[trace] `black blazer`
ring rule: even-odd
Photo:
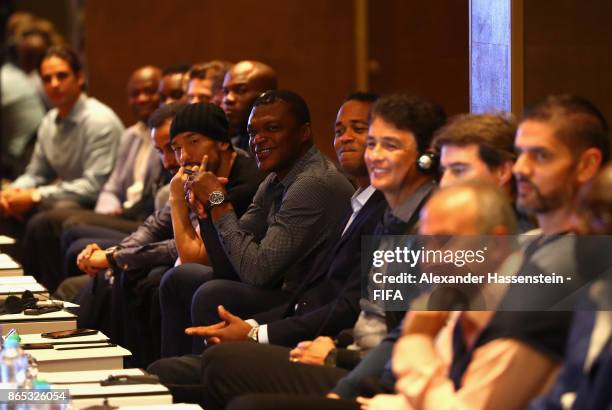
[[[284,306],[284,318],[267,323],[268,329],[268,338],[270,343],[288,346],[293,346],[300,341],[313,338],[319,334],[334,336],[344,329],[352,327],[360,311],[359,302],[361,295],[361,235],[371,235],[381,220],[387,205],[382,193],[376,191],[369,199],[357,215],[344,236],[340,237],[349,216],[334,227],[336,231],[334,235],[330,235],[329,252],[321,256],[315,267],[307,276],[289,304]],[[253,317],[261,323],[266,323],[266,317],[278,317],[279,309],[272,311]]]

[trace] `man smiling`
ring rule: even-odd
[[[330,161],[326,159],[314,145],[308,108],[301,97],[291,91],[268,91],[256,100],[249,119],[248,130],[250,137],[250,145],[260,170],[272,173],[261,185],[247,213],[238,221],[231,204],[224,200],[225,189],[213,173],[205,173],[193,184],[193,190],[199,202],[211,205],[210,213],[228,255],[243,282],[256,286],[277,287],[282,284],[284,289],[290,291],[298,285],[300,280],[294,273],[306,271],[305,267],[312,263],[311,256],[319,251],[327,235],[326,226],[340,218],[349,206],[349,199],[354,190],[346,178],[341,175]]]

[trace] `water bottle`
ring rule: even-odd
[[[7,389],[15,389],[24,387],[27,378],[28,364],[27,356],[21,348],[17,339],[11,336],[5,341],[3,349],[0,353],[0,388]]]
[[[37,379],[32,381],[32,389],[39,391],[49,391],[51,388],[50,384],[44,380]],[[64,406],[55,405],[47,403],[39,403],[41,404],[36,404],[34,408],[38,410],[64,409]]]

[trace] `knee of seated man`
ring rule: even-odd
[[[78,239],[71,242],[67,248],[65,256],[76,261],[77,257],[88,245],[92,243],[92,241],[87,239]]]
[[[47,225],[51,219],[52,213],[48,211],[42,211],[36,213],[29,218],[26,225],[26,232],[31,233],[41,231],[47,232]]]
[[[64,231],[74,228],[75,226],[84,224],[87,221],[80,215],[77,214],[66,218],[63,222],[62,227]]]
[[[181,264],[179,266],[169,269],[162,275],[160,284],[159,289],[161,299],[162,298],[174,289],[177,283],[180,282],[180,278]]]
[[[162,384],[170,384],[174,385],[189,384],[201,384],[201,355],[187,355],[185,356],[159,359],[148,366],[147,371],[158,376]]]
[[[198,403],[202,405],[202,392],[203,388],[201,368],[201,356],[197,355],[190,355],[178,357],[161,359],[154,362],[147,368],[147,372],[157,375],[162,383],[170,390],[175,402]]]
[[[236,357],[237,352],[236,347],[241,343],[230,342],[212,345],[205,349],[201,356],[202,358],[202,373],[204,378],[220,373],[227,374],[231,373],[232,368],[231,364]]]
[[[217,307],[232,299],[232,289],[237,282],[221,279],[215,279],[202,284],[196,291],[192,299],[192,320],[194,325],[208,325],[213,323],[207,323],[211,316],[218,320]]]

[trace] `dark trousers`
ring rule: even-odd
[[[160,357],[160,314],[158,292],[159,283],[164,272],[168,270],[168,266],[158,266],[142,274],[138,279],[128,277],[122,272],[118,272],[113,275],[112,284],[106,279],[104,270],[97,273],[95,278],[91,280],[79,295],[78,302],[81,305],[77,322],[79,327],[86,327],[100,330],[110,337],[113,342],[121,345],[131,351],[132,356],[126,359],[125,366],[145,368],[148,364]]]
[[[150,366],[148,371],[159,376],[161,382],[171,390],[175,401],[197,402],[207,409],[222,409],[232,399],[245,394],[262,393],[325,396],[348,371],[344,369],[295,363],[289,361],[289,348],[272,345],[256,344],[249,342],[233,343],[229,342],[207,348],[203,355],[191,355],[178,358],[161,359]]]
[[[112,338],[112,323],[110,311],[111,301],[110,302],[111,292],[111,286],[105,274],[105,270],[100,270],[95,277],[91,278],[80,292],[75,301],[79,306],[77,320],[77,326],[80,328],[87,328],[96,329],[102,332],[106,335]]]
[[[212,279],[213,273],[211,267],[195,264],[184,264],[169,270],[162,279],[160,286],[161,325],[162,329],[161,342],[161,357],[169,357],[178,356],[192,352],[193,348],[200,346],[200,353],[202,345],[198,338],[191,337],[184,334],[184,329],[192,325],[191,314],[191,304],[193,296],[202,284]]]
[[[10,218],[0,217],[0,234],[8,235],[16,240],[16,244],[11,246],[3,247],[3,251],[7,253],[22,264],[27,273],[32,267],[27,264],[35,259],[40,249],[45,249],[47,245],[54,249],[59,253],[57,242],[53,243],[38,243],[30,240],[26,243],[27,232],[32,229],[31,226],[37,224],[39,216],[53,211],[64,212],[74,212],[83,208],[80,204],[71,200],[60,200],[56,201],[48,200],[43,200],[25,215],[25,221],[20,221]],[[43,285],[47,286],[47,282],[46,278],[40,278]]]
[[[105,226],[110,228],[119,229],[129,234],[138,226],[139,222],[126,220],[115,216],[97,214],[91,210],[77,209],[54,209],[37,213],[28,222],[23,240],[23,244],[33,257],[29,257],[24,260],[24,266],[26,273],[36,276],[49,290],[54,291],[64,277],[62,270],[62,256],[60,246],[60,241],[64,227],[69,227],[84,223]]]
[[[287,303],[292,295],[279,289],[269,289],[261,288],[235,281],[223,279],[211,279],[213,275],[211,268],[203,265],[193,264],[185,264],[173,269],[166,274],[161,286],[160,295],[162,310],[162,357],[167,357],[191,353],[201,353],[204,347],[202,338],[184,335],[184,329],[189,326],[207,326],[220,321],[217,310],[218,306],[222,305],[230,312],[244,319],[248,319],[259,313]]]
[[[170,389],[175,403],[197,403],[203,405],[203,391],[205,387],[202,384],[201,372],[202,364],[201,354],[169,358],[163,358],[151,364],[147,369],[148,372],[155,374],[159,377],[161,383]]]
[[[321,410],[359,410],[360,406],[356,401],[328,399],[324,397],[300,395],[301,396],[282,394],[247,394],[236,398],[224,409],[229,410],[284,410],[288,409],[297,410],[310,410],[314,409]]]
[[[161,321],[159,294],[159,285],[164,274],[168,270],[169,266],[158,266],[147,272],[143,272],[142,276],[134,275],[134,272],[116,274],[112,289],[111,302],[111,311],[113,327],[112,335],[114,340],[132,352],[132,356],[126,360],[126,366],[145,368],[160,357]]]

